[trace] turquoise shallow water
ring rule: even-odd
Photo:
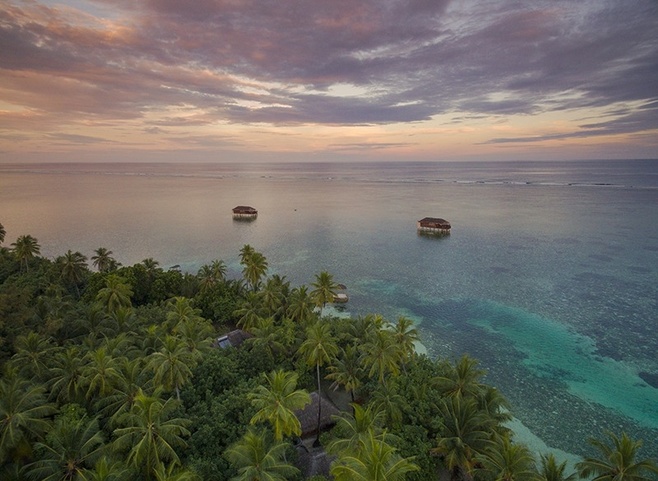
[[[515,415],[548,445],[581,455],[588,436],[623,429],[643,438],[650,449],[658,450],[658,390],[640,377],[658,373],[658,161],[636,162],[411,164],[280,164],[264,166],[210,165],[96,165],[0,166],[0,220],[7,230],[7,244],[25,232],[38,237],[44,255],[55,257],[70,248],[91,255],[97,246],[109,247],[125,265],[153,256],[164,266],[178,264],[191,272],[215,258],[225,259],[235,277],[239,274],[238,251],[247,242],[265,254],[273,272],[284,274],[295,284],[312,282],[314,274],[326,269],[347,286],[351,299],[345,311],[355,315],[378,311],[391,319],[403,314],[417,321],[429,354],[456,357],[466,351],[480,359],[490,382],[498,386],[512,402]],[[454,230],[448,238],[432,238],[416,235],[415,221],[428,215],[450,219]],[[259,218],[253,223],[233,223],[229,210],[240,203],[258,207]]]

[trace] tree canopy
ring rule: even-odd
[[[231,279],[224,260],[214,259],[193,274],[164,268],[152,257],[132,266],[121,266],[107,247],[94,250],[91,271],[84,253],[70,250],[52,260],[41,256],[38,239],[24,234],[8,247],[0,246],[0,480],[201,480],[216,481],[264,479],[300,481],[311,474],[304,464],[305,450],[329,449],[329,464],[314,480],[333,475],[334,480],[571,481],[577,476],[594,481],[656,481],[656,461],[642,452],[642,442],[623,432],[583,445],[583,459],[574,473],[554,458],[543,457],[516,441],[506,425],[512,409],[499,390],[484,383],[485,372],[475,358],[465,355],[457,359],[430,358],[414,351],[420,334],[411,320],[402,316],[392,323],[377,313],[342,319],[323,315],[322,306],[333,301],[334,277],[324,270],[307,285],[292,286],[284,275],[269,275],[266,257],[247,244],[240,252],[241,273]],[[312,391],[337,401],[342,415],[320,424],[320,401],[313,439],[299,440],[302,410],[310,401]],[[216,340],[224,334],[236,344],[216,346]],[[7,234],[0,223],[0,244]]]

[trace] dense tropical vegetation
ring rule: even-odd
[[[413,350],[419,335],[409,319],[387,320],[377,314],[348,319],[323,316],[337,286],[328,272],[320,272],[308,286],[291,287],[284,275],[269,275],[266,257],[247,244],[240,252],[242,277],[228,280],[226,264],[220,259],[201,267],[196,275],[162,268],[152,257],[132,266],[122,266],[108,249],[100,246],[90,258],[70,250],[53,260],[41,257],[38,240],[27,234],[5,247],[6,230],[0,226],[0,480],[303,480],[305,475],[299,464],[301,424],[296,413],[310,402],[309,392],[340,395],[342,412],[331,429],[319,430],[321,414],[318,403],[317,424],[306,449],[319,444],[330,456],[329,476],[337,480],[391,481],[396,480],[570,481],[578,477],[599,481],[640,481],[656,479],[656,460],[642,456],[640,441],[610,433],[608,440],[592,440],[592,456],[584,458],[573,473],[551,455],[542,456],[515,442],[505,423],[510,417],[507,402],[496,389],[483,383],[483,373],[476,360],[466,355],[455,361],[429,359]],[[238,348],[213,348],[215,338],[240,326],[252,336]]]

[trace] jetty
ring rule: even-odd
[[[440,218],[429,217],[425,217],[417,222],[417,228],[419,233],[433,234],[440,235],[445,235],[450,234],[451,224],[447,220]]]
[[[347,293],[344,292],[334,293],[333,303],[346,303],[349,301],[349,297]],[[343,291],[347,289],[347,287],[343,284],[337,284],[335,289]]]
[[[347,303],[349,300],[349,298],[347,294],[345,293],[338,293],[334,295],[334,303]]]
[[[250,206],[237,206],[232,209],[233,215],[233,220],[252,220],[256,218],[259,212],[254,208]]]

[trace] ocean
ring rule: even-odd
[[[293,285],[310,284],[317,273],[326,270],[347,287],[350,302],[336,311],[337,316],[380,313],[392,321],[403,315],[415,320],[428,355],[455,359],[465,352],[480,360],[488,383],[496,385],[511,402],[520,439],[575,455],[588,453],[587,438],[622,431],[644,440],[647,454],[658,450],[658,160],[527,162],[188,164],[0,164],[0,221],[7,231],[6,246],[25,233],[37,237],[43,255],[53,258],[72,248],[90,257],[96,247],[108,247],[125,266],[153,256],[165,268],[176,265],[189,273],[219,257],[227,263],[231,277],[240,276],[239,250],[247,242],[267,257],[271,273],[284,274]],[[417,234],[416,221],[425,216],[446,218],[453,225],[450,236],[432,237]],[[237,205],[251,205],[260,211],[254,222],[233,222],[230,210]]]

